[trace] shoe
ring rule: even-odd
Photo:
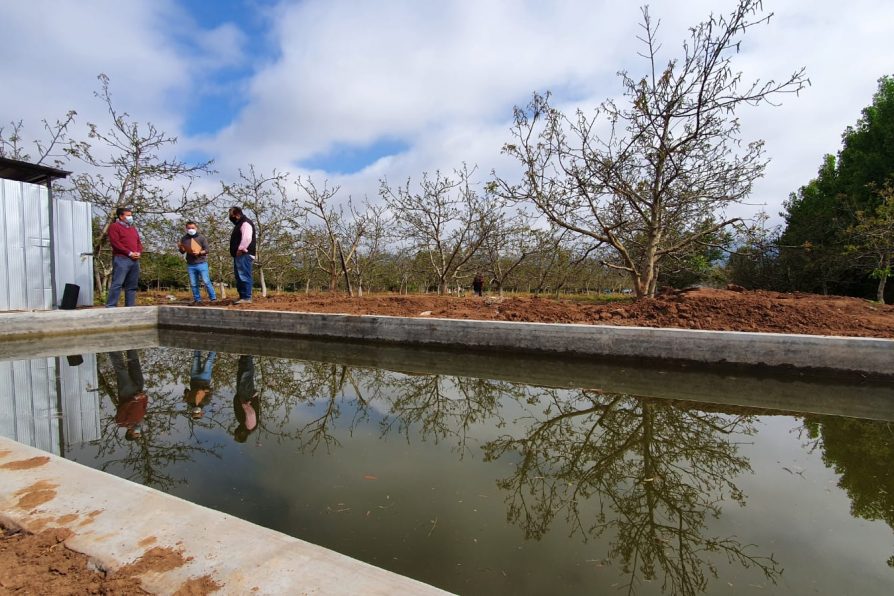
[[[240,299],[236,300],[233,304],[250,304],[252,303],[252,299],[248,298],[249,299]]]
[[[190,304],[190,306],[201,306],[202,302],[200,301],[192,301]]]

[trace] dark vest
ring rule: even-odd
[[[253,222],[243,214],[239,221],[234,226],[230,241],[230,253],[233,258],[235,256],[242,239],[242,235],[241,228],[243,223],[248,223],[252,228],[253,233],[252,238],[247,250],[248,254],[252,255],[256,255],[257,230]]]

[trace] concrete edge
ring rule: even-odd
[[[0,313],[0,339],[7,341],[66,335],[153,328],[269,334],[282,336],[476,349],[486,351],[524,352],[557,355],[593,356],[689,362],[707,365],[723,364],[847,372],[885,377],[894,377],[894,343],[892,339],[697,330],[570,324],[535,323],[314,313],[172,306],[160,306]]]
[[[50,527],[68,528],[72,533],[64,545],[96,560],[102,568],[114,571],[138,559],[156,546],[182,553],[184,564],[168,571],[148,571],[139,577],[146,591],[161,594],[173,594],[191,579],[207,577],[222,586],[221,594],[246,594],[324,593],[329,594],[446,594],[439,589],[229,515],[190,502],[0,437],[0,522],[34,533]]]
[[[894,376],[894,339],[806,335],[567,324],[535,323],[308,313],[276,311],[162,306],[158,312],[158,327],[202,331],[245,332],[286,336],[419,345],[585,356],[597,356],[692,362],[707,365],[724,364],[798,368],[833,371],[844,371],[881,376]]]
[[[93,308],[85,309],[19,312],[0,312],[0,339],[7,341],[31,339],[46,337],[79,335],[141,329],[152,329],[158,327],[159,308],[154,306],[123,308]]]

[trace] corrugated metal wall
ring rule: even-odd
[[[26,444],[57,454],[61,454],[58,407],[58,394],[56,382],[56,358],[42,358],[32,360],[5,362],[0,362],[0,434]]]
[[[92,211],[90,203],[54,198],[54,253],[55,257],[56,305],[60,305],[65,284],[71,283],[80,286],[78,305],[93,305],[93,261],[91,256],[92,250]]]
[[[48,309],[52,307],[53,297],[51,266],[49,197],[47,187],[8,180],[0,180],[0,280],[0,310],[21,310]]]
[[[101,433],[100,422],[100,408],[98,386],[97,359],[95,354],[87,354],[83,356],[83,363],[77,366],[70,366],[65,358],[61,358],[58,365],[63,419],[63,437],[66,450],[73,445],[98,439]]]
[[[0,310],[24,310],[49,309],[60,304],[65,284],[72,283],[80,286],[78,305],[93,305],[93,264],[90,255],[92,248],[92,212],[90,203],[54,198],[52,219],[49,209],[49,191],[45,186],[0,179],[0,296]],[[53,274],[55,268],[56,295],[54,301]],[[54,229],[51,243],[51,220]]]
[[[83,355],[83,363],[72,367],[65,358],[43,358],[28,360],[0,362],[0,434],[25,444],[59,455],[64,455],[64,450],[73,445],[98,439],[101,433],[96,354]]]

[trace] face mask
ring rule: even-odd
[[[187,229],[187,234],[191,236],[195,236],[197,232],[197,230],[195,229]]]
[[[134,220],[133,216],[125,216],[125,222],[129,224],[132,224]]]

